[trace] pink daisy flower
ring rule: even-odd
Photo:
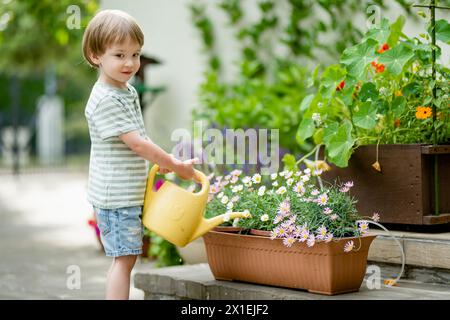
[[[323,225],[317,230],[317,234],[318,234],[316,238],[319,240],[323,240],[325,237],[327,233],[327,230],[325,226]]]
[[[379,222],[380,218],[380,215],[379,214],[375,212],[372,217],[372,220],[375,222]]]
[[[301,233],[301,235],[299,241],[301,242],[305,242],[307,239],[308,241],[309,233],[305,228]]]
[[[291,235],[288,236],[283,239],[283,244],[287,247],[291,247],[294,242],[295,242],[295,238]]]
[[[322,206],[326,205],[328,201],[328,197],[326,193],[322,194],[317,200],[318,204],[321,206]]]
[[[352,241],[348,241],[345,246],[344,248],[344,252],[349,252],[353,250],[354,248],[354,242]]]
[[[308,239],[307,242],[308,247],[311,247],[315,245],[315,238],[314,234],[310,234]]]
[[[354,185],[353,181],[349,181],[345,183],[344,186],[345,186],[349,188],[353,187]]]
[[[367,233],[369,229],[369,226],[367,221],[362,221],[364,222],[360,222],[359,227],[358,226],[359,231],[363,234]]]

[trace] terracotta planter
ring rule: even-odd
[[[260,230],[256,229],[250,229],[250,234],[253,235],[266,237],[270,237],[271,235],[271,231]]]
[[[244,229],[240,227],[226,226],[217,226],[212,229],[213,231],[222,232],[240,233],[242,233],[242,232]]]
[[[370,215],[374,212],[380,212],[380,222],[384,223],[422,225],[432,225],[450,223],[450,146],[441,146],[435,147],[416,144],[408,145],[379,145],[379,161],[382,171],[376,171],[370,166],[376,161],[376,145],[360,146],[351,157],[347,168],[340,168],[332,166],[332,170],[324,173],[323,178],[328,181],[334,181],[337,177],[341,181],[353,181],[355,186],[352,190],[352,194],[358,201],[356,205],[359,212]],[[438,157],[439,187],[439,215],[435,215],[434,178],[434,157],[437,153]]]
[[[361,285],[366,271],[367,257],[370,244],[376,236],[371,234],[360,238],[346,238],[339,241],[327,243],[321,242],[309,248],[305,243],[297,242],[290,248],[284,246],[281,239],[272,240],[266,237],[217,232],[211,231],[204,235],[205,244],[207,253],[208,263],[216,280],[235,280],[268,285],[308,290],[310,292],[330,295],[358,291]],[[361,245],[360,250],[347,253],[343,252],[346,241],[354,240],[356,249]]]

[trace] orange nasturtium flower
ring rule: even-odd
[[[400,123],[400,119],[397,118],[396,120],[395,118],[394,125],[396,128],[400,127],[401,121]]]
[[[376,73],[380,73],[384,71],[385,69],[385,65],[381,63],[379,63],[375,60],[376,61],[372,61],[371,64],[375,69]]]
[[[378,63],[376,67],[376,73],[380,73],[384,71],[385,69],[385,65],[381,63]]]
[[[343,89],[345,85],[345,81],[344,80],[340,82],[336,88],[336,91],[339,91]]]
[[[416,112],[416,118],[419,119],[426,119],[432,116],[432,111],[430,107],[424,107],[418,106]]]
[[[380,48],[378,51],[378,53],[382,54],[384,52],[390,49],[389,45],[386,43],[384,43]]]

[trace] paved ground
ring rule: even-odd
[[[94,232],[87,222],[91,214],[91,209],[85,198],[87,178],[86,173],[55,172],[26,174],[16,177],[4,173],[0,174],[0,299],[103,299],[107,271],[111,262],[101,251]],[[133,287],[131,291],[131,299],[143,299],[143,292]],[[144,260],[139,260],[136,270],[142,267],[149,268],[149,263]],[[80,288],[76,289],[79,282]]]

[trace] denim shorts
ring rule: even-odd
[[[143,228],[141,220],[142,206],[135,206],[131,207],[127,207],[114,209],[103,209],[94,207],[98,227],[100,231],[101,241],[105,250],[106,256],[113,257],[132,255],[138,255],[142,254],[142,246]]]

